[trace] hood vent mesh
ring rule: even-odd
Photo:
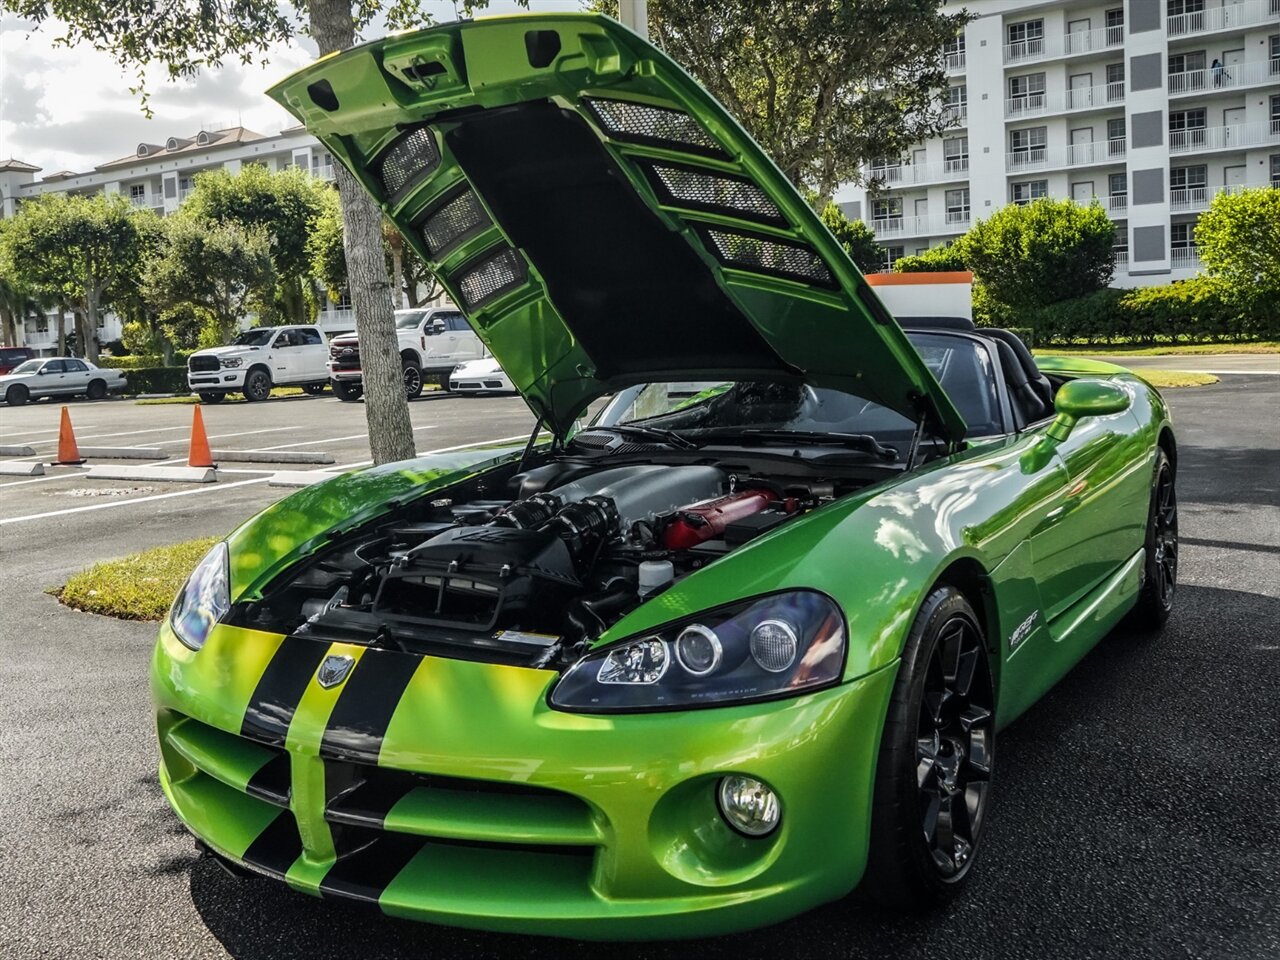
[[[672,145],[719,157],[727,156],[711,135],[705,131],[695,119],[680,111],[625,101],[595,98],[584,98],[583,102],[609,135],[618,139]]]
[[[774,240],[750,234],[718,229],[709,229],[704,233],[714,253],[726,266],[829,286],[835,286],[834,278],[817,252],[806,246]]]
[[[480,260],[464,267],[452,276],[466,310],[473,310],[497,296],[518,286],[525,281],[527,274],[524,258],[512,248],[506,247],[493,254],[487,254]]]
[[[386,149],[377,161],[378,174],[385,196],[394,203],[403,193],[432,173],[439,165],[441,158],[432,131],[426,127],[419,127],[401,136]]]
[[[479,233],[488,226],[490,222],[476,194],[470,188],[447,201],[428,216],[421,226],[421,235],[430,255],[437,261],[449,250],[455,247],[464,240]]]
[[[655,185],[667,200],[682,205],[779,224],[786,223],[782,213],[762,189],[748,179],[678,166],[652,164],[650,168]]]

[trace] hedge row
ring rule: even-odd
[[[1138,343],[1234,341],[1280,337],[1280,310],[1257,298],[1247,303],[1232,295],[1222,285],[1206,277],[1199,277],[1168,285],[1127,290],[1105,289],[1087,296],[1042,307],[1026,316],[1039,344],[1134,342]]]
[[[190,392],[187,380],[187,368],[183,366],[154,366],[136,369],[126,370],[127,393],[134,394],[173,393],[185,394]]]
[[[101,356],[97,362],[98,366],[105,368],[125,370],[132,370],[163,367],[164,361],[163,356],[156,354],[136,354],[123,356]],[[180,363],[185,363],[190,352],[186,351],[177,351],[174,355],[174,360]]]

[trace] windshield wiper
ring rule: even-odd
[[[592,426],[580,431],[579,436],[583,433],[592,432],[610,432],[623,437],[628,437],[661,442],[678,449],[694,449],[697,445],[674,431],[668,429],[631,425],[612,425],[608,426]]]
[[[836,432],[802,431],[762,428],[722,428],[699,434],[697,441],[704,443],[710,440],[730,440],[744,442],[780,443],[794,443],[804,445],[817,445],[838,446],[867,453],[887,462],[895,462],[898,458],[897,451],[892,447],[882,444],[871,435]]]

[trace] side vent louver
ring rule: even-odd
[[[728,157],[714,139],[694,118],[680,111],[626,101],[597,98],[584,98],[583,102],[597,121],[612,138],[669,146],[717,157]]]
[[[523,257],[511,247],[504,247],[495,252],[488,252],[459,269],[452,277],[466,310],[470,311],[524,283],[527,276],[526,266]]]
[[[426,127],[419,127],[398,137],[376,160],[375,165],[386,199],[395,203],[412,187],[428,176],[439,166],[441,158],[432,131]]]
[[[834,288],[835,281],[827,266],[816,251],[801,244],[786,242],[751,234],[721,229],[707,229],[704,234],[709,247],[719,260],[728,267],[778,276]]]
[[[749,179],[682,166],[655,163],[648,166],[651,181],[662,200],[666,203],[783,225],[786,221],[780,210],[760,187]]]
[[[481,232],[491,224],[476,194],[468,188],[447,199],[428,214],[419,227],[423,241],[431,257],[437,261],[463,241]]]

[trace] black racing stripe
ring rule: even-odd
[[[288,754],[279,754],[262,766],[246,784],[244,792],[279,806],[288,806],[290,801],[291,783],[291,766]]]
[[[370,649],[365,652],[353,669],[331,713],[321,744],[321,754],[326,758],[376,764],[389,723],[401,698],[422,658],[396,651]]]
[[[385,889],[423,847],[423,839],[398,834],[386,833],[362,849],[337,861],[320,883],[320,891],[323,896],[345,897],[376,904]]]
[[[244,853],[243,860],[252,867],[278,877],[283,877],[294,862],[302,854],[302,842],[292,813],[283,810],[253,842]]]
[[[391,777],[375,775],[340,794],[331,794],[326,810],[326,818],[333,822],[366,827],[380,830],[384,828],[386,816],[395,805],[420,784],[410,775],[397,773]],[[331,769],[338,764],[330,763],[325,766]]]
[[[327,643],[289,636],[282,643],[264,671],[249,702],[242,722],[241,735],[274,746],[283,746],[296,708],[307,687],[329,647]]]

